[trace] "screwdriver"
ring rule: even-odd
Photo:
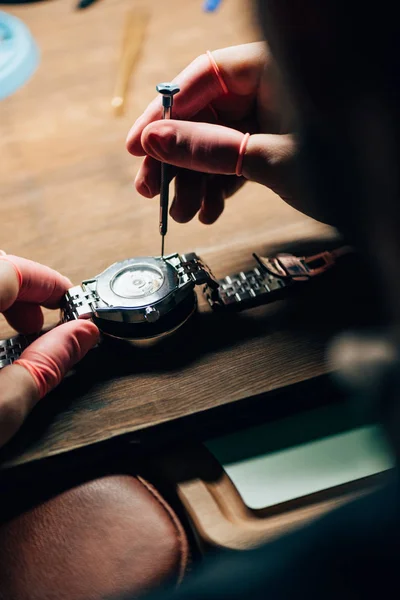
[[[161,250],[161,258],[164,258],[164,246],[165,236],[167,232],[169,196],[169,165],[166,163],[161,163],[161,174],[160,197],[160,205],[159,228],[162,237]],[[156,86],[156,90],[162,95],[163,119],[171,119],[173,100],[174,95],[180,91],[180,87],[172,83],[161,83]]]

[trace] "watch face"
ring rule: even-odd
[[[161,270],[149,265],[142,264],[131,265],[120,271],[116,274],[111,283],[111,290],[117,295],[124,298],[144,298],[153,294],[160,289],[164,281],[164,276]]]

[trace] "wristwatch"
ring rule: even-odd
[[[213,311],[240,311],[275,301],[288,295],[297,288],[297,284],[305,282],[331,268],[338,258],[353,251],[348,246],[329,252],[325,252],[309,257],[299,257],[289,254],[279,254],[272,258],[264,258],[254,254],[256,265],[252,270],[238,273],[216,280],[209,268],[195,253],[181,254],[172,254],[166,257],[151,257],[133,258],[115,263],[97,276],[69,289],[62,302],[61,322],[83,318],[92,319],[104,335],[127,340],[148,340],[174,331],[187,321],[196,310],[197,304],[196,286],[201,286],[203,293]],[[0,369],[16,360],[27,346],[39,336],[18,335],[0,342]]]
[[[147,257],[133,258],[115,263],[97,276],[69,289],[61,302],[61,323],[77,319],[92,319],[104,335],[127,340],[141,340],[152,339],[176,330],[195,312],[197,305],[197,296],[194,290],[196,285],[204,285],[211,290],[216,289],[218,285],[209,268],[195,253],[181,254],[176,253],[165,257]],[[0,369],[14,362],[38,335],[26,336],[22,334],[0,341]]]
[[[194,289],[196,285],[207,285],[211,290],[219,287],[207,265],[194,253],[180,255],[176,253],[165,257],[149,257],[133,258],[115,263],[93,279],[87,280],[67,291],[62,304],[62,322],[80,318],[91,318],[103,334],[118,338],[136,340],[152,338],[176,329],[192,315],[197,306],[197,297]]]

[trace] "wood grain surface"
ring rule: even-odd
[[[0,104],[0,247],[9,253],[24,256],[46,264],[66,274],[75,284],[100,272],[111,263],[129,257],[159,254],[158,199],[150,200],[139,197],[132,184],[141,160],[128,155],[124,143],[131,124],[154,96],[156,82],[170,79],[203,51],[259,39],[248,6],[239,0],[223,3],[219,13],[203,14],[201,2],[145,0],[105,0],[84,11],[75,11],[72,2],[52,1],[8,9],[30,27],[40,49],[41,61],[37,72],[24,87]],[[200,298],[200,314],[176,338],[156,349],[137,349],[122,345],[106,345],[92,352],[72,375],[35,410],[20,434],[4,452],[3,468],[47,457],[247,398],[319,376],[327,371],[323,356],[326,342],[341,323],[331,315],[302,312],[298,304],[260,308],[238,316],[217,318]],[[227,205],[224,214],[214,226],[204,226],[196,220],[184,226],[171,221],[165,247],[168,252],[197,251],[219,277],[252,265],[252,251],[269,252],[288,243],[318,239],[322,248],[336,233],[291,209],[270,191],[254,184],[247,184]],[[124,117],[115,117],[111,108],[125,15],[136,6],[150,11],[150,18],[141,54],[131,79]],[[5,322],[1,322],[0,337],[10,334]],[[57,315],[46,313],[46,323],[56,322]]]

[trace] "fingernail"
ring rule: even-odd
[[[0,249],[0,255],[5,256],[7,255],[6,252]]]

